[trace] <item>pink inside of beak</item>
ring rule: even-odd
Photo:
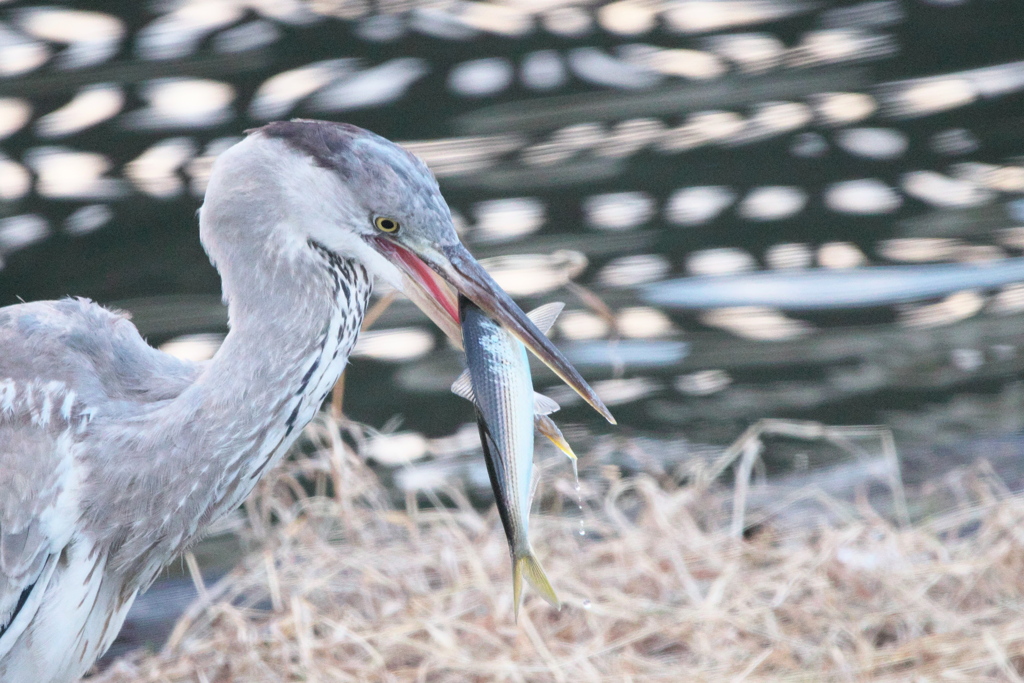
[[[443,307],[458,324],[459,314],[457,305],[450,293],[444,286],[438,275],[421,259],[410,251],[388,240],[380,239],[379,242],[384,249],[405,265],[407,271],[411,273],[415,278]]]

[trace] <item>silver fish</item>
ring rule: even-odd
[[[468,369],[453,385],[452,391],[474,402],[486,462],[512,558],[514,610],[517,618],[522,594],[523,577],[553,606],[559,607],[560,603],[530,545],[528,530],[533,462],[535,413],[544,418],[559,407],[554,401],[534,392],[525,346],[467,299],[459,297],[460,315]],[[530,313],[531,320],[543,331],[552,324],[562,306],[552,304]],[[552,426],[561,442],[565,443],[554,423],[547,419],[542,433],[549,435]],[[560,447],[558,440],[549,436]]]

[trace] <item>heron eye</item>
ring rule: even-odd
[[[397,220],[385,217],[378,217],[374,219],[374,223],[377,228],[383,232],[388,233],[396,233],[399,229],[400,225]]]

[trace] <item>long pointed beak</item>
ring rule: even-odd
[[[519,340],[539,359],[613,425],[617,422],[596,393],[547,337],[480,265],[461,243],[427,250],[422,254],[417,254],[389,240],[379,239],[377,246],[401,269],[406,280],[406,294],[451,338],[458,348],[462,348],[461,326],[458,315],[457,299],[451,287],[472,301]]]

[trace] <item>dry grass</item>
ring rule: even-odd
[[[557,612],[529,591],[518,625],[513,622],[508,549],[495,513],[481,516],[455,491],[456,509],[390,509],[375,477],[341,442],[330,423],[315,426],[314,435],[324,446],[317,455],[278,469],[247,505],[253,552],[188,611],[163,652],[136,655],[116,663],[94,683],[320,681],[829,681],[945,681],[1020,680],[1024,664],[1024,500],[968,474],[959,480],[962,506],[942,516],[901,530],[862,506],[854,520],[779,536],[768,526],[747,541],[730,539],[727,491],[666,490],[650,477],[619,479],[610,468],[584,488],[586,536],[580,536],[574,491],[565,482],[545,489],[548,499],[562,498],[567,513],[559,517],[533,515],[532,541],[565,605]],[[340,496],[307,495],[295,478],[300,475],[314,479],[321,494],[339,482]]]

